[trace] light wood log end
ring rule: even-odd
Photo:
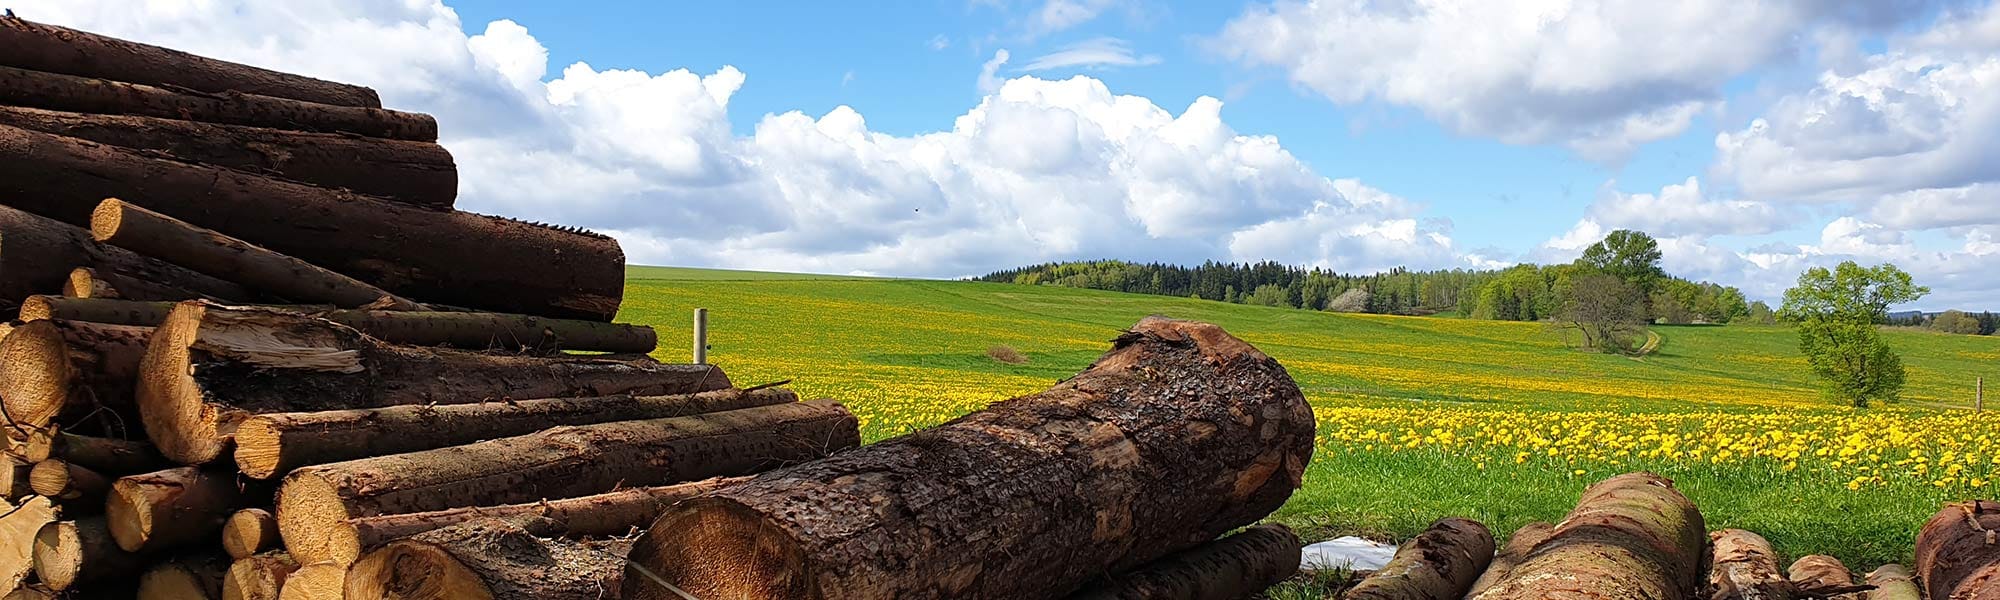
[[[735,502],[716,498],[696,498],[678,504],[663,514],[633,548],[626,572],[625,598],[649,600],[681,600],[681,596],[653,582],[649,574],[636,571],[640,566],[693,595],[703,598],[815,598],[810,581],[805,580],[807,555],[781,527],[774,527],[759,514]]]
[[[276,512],[279,530],[286,547],[299,562],[306,564],[327,563],[346,567],[359,558],[362,551],[358,530],[347,521],[356,516],[349,513],[336,487],[321,476],[317,469],[308,468],[296,471],[285,479],[278,492]]]
[[[278,546],[280,542],[280,534],[275,516],[269,511],[254,508],[241,510],[233,513],[225,523],[222,532],[222,545],[226,553],[233,559],[241,560]]]
[[[446,551],[436,545],[415,540],[402,540],[389,544],[359,560],[349,572],[345,588],[345,598],[374,600],[493,600],[491,589],[478,576]]]

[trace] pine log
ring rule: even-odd
[[[277,514],[287,549],[303,563],[351,564],[361,553],[352,519],[391,514],[433,511],[469,506],[492,506],[598,494],[628,486],[653,486],[720,476],[750,474],[784,464],[815,459],[859,444],[858,422],[843,406],[827,399],[665,419],[559,427],[532,434],[449,448],[299,468],[286,477],[278,495]]]
[[[288,576],[280,592],[279,600],[342,600],[344,586],[347,576],[348,566],[326,563],[303,565]]]
[[[329,321],[273,310],[190,303],[179,305],[159,330],[141,365],[138,387],[139,409],[150,437],[165,456],[184,464],[203,464],[222,457],[240,422],[254,414],[376,408],[407,405],[466,404],[508,399],[596,396],[624,393],[655,395],[689,393],[730,387],[727,377],[711,365],[671,365],[578,358],[508,356],[388,344]]]
[[[1864,581],[1876,588],[1867,592],[1866,600],[1922,600],[1924,595],[1915,582],[1909,569],[1899,564],[1886,564],[1869,573]]]
[[[757,477],[749,482],[680,503],[661,516],[635,545],[624,598],[680,598],[659,584],[638,582],[643,570],[702,598],[960,598],[1059,599],[1104,573],[1128,570],[1259,520],[1284,503],[1298,486],[1313,449],[1315,419],[1296,385],[1277,362],[1213,325],[1152,317],[1140,322],[1088,369],[1044,392],[1007,400],[943,425]]]
[[[72,521],[58,521],[44,524],[35,536],[32,557],[35,573],[43,584],[55,590],[66,590],[110,579],[124,579],[139,576],[150,564],[146,558],[125,551],[117,546],[104,517],[91,517]]]
[[[1288,527],[1276,524],[1265,524],[1249,528],[1225,538],[1173,554],[1126,573],[1106,577],[1068,600],[1235,600],[1254,597],[1260,592],[1288,578],[1298,570],[1301,563],[1301,541]]]
[[[348,275],[406,297],[429,303],[541,316],[609,321],[617,311],[624,284],[624,257],[616,240],[602,235],[465,212],[435,210],[59,136],[0,126],[0,190],[16,207],[76,225],[87,224],[91,211],[106,197],[144,198],[152,210]],[[53,285],[26,293],[56,289]]]
[[[299,565],[286,553],[277,551],[240,558],[233,563],[225,575],[222,600],[278,600],[285,582],[290,575],[299,569]]]
[[[487,519],[434,531],[393,543],[359,561],[348,574],[344,597],[349,600],[497,600],[513,599],[562,600],[594,600],[619,597],[624,571],[624,558],[633,544],[630,539],[596,542],[541,538],[516,523]]]
[[[129,552],[147,552],[203,542],[213,544],[226,518],[249,503],[251,495],[240,489],[231,473],[184,467],[145,474],[127,476],[114,481],[106,505],[106,516],[112,533],[119,546]]]
[[[174,306],[175,302],[151,301],[136,301],[121,299],[97,298],[80,298],[69,296],[43,295],[31,295],[21,302],[19,319],[23,321],[46,320],[63,320],[84,321],[120,325],[154,327],[163,322]]]
[[[1481,523],[1469,519],[1447,518],[1438,521],[1426,530],[1400,547],[1389,563],[1366,578],[1342,596],[1345,600],[1461,600],[1494,558],[1495,543],[1489,530]]]
[[[671,396],[614,396],[544,399],[437,406],[408,406],[321,412],[261,414],[242,421],[235,433],[237,466],[246,476],[261,479],[276,477],[302,466],[434,449],[527,434],[560,425],[578,425],[666,418],[772,405],[799,401],[794,392],[773,388],[747,392],[732,389]]]
[[[58,460],[85,467],[102,474],[118,476],[155,471],[171,466],[149,443],[117,439],[76,435],[63,431],[56,427],[47,427],[31,432],[26,444],[25,457],[31,462]]]
[[[10,503],[32,495],[31,476],[33,464],[10,454],[0,454],[0,496]]]
[[[359,137],[345,134],[317,133],[140,116],[90,114],[0,106],[0,124],[133,149],[159,151],[191,161],[274,176],[328,188],[343,188],[359,193],[429,208],[448,209],[454,204],[457,190],[457,170],[451,154],[437,143]]]
[[[7,16],[0,21],[0,63],[26,69],[155,85],[171,86],[206,92],[237,91],[325,104],[361,107],[381,107],[378,95],[371,88],[338,83],[195,55],[180,51]]]
[[[1627,473],[1600,482],[1585,490],[1576,508],[1552,530],[1549,538],[1540,544],[1498,583],[1475,600],[1538,600],[1546,598],[1617,598],[1635,600],[1680,600],[1693,597],[1703,589],[1702,579],[1708,541],[1700,511],[1674,488],[1671,481],[1651,473]]]
[[[49,498],[29,497],[17,504],[0,503],[0,539],[0,589],[12,589],[19,586],[34,570],[34,549],[39,532],[46,525],[57,520],[57,510]]]
[[[431,115],[382,109],[331,105],[240,92],[210,93],[0,66],[0,104],[69,112],[131,115],[311,132],[352,134],[369,137],[422,142],[436,142],[439,127]]]
[[[352,529],[335,532],[339,535],[353,534],[353,539],[340,539],[333,542],[336,546],[359,548],[364,554],[392,541],[481,519],[499,519],[517,522],[547,523],[553,528],[536,534],[551,537],[624,536],[651,523],[665,508],[688,498],[747,481],[749,477],[718,477],[695,482],[653,487],[633,488],[583,497],[489,507],[455,508],[428,512],[379,515],[348,520]]]
[[[98,324],[89,322],[39,320],[18,324],[0,343],[0,402],[16,427],[39,429],[60,421],[65,427],[118,434],[135,433],[138,424],[133,385],[153,328]]]
[[[1710,572],[1710,599],[1715,600],[1789,600],[1795,596],[1795,589],[1780,570],[1775,553],[1766,539],[1756,533],[1740,529],[1725,529],[1710,534],[1713,555]]]
[[[319,317],[352,327],[370,336],[391,343],[422,346],[442,346],[471,350],[493,349],[550,355],[562,351],[588,351],[626,354],[631,356],[595,356],[602,359],[633,360],[650,352],[657,347],[657,335],[652,327],[583,320],[559,319],[516,314],[458,311],[437,311],[339,310],[327,305],[263,305],[268,308]],[[73,298],[36,295],[22,302],[21,320],[62,319],[154,327],[165,321],[175,303]]]
[[[423,310],[414,302],[355,279],[208,229],[199,227],[113,197],[100,203],[93,213],[90,229],[95,240],[124,248],[294,302],[331,304],[342,308],[379,307],[394,310]]]
[[[1849,569],[1837,558],[1826,555],[1807,555],[1796,560],[1786,569],[1787,577],[1798,597],[1823,598],[1834,600],[1862,600],[1868,586],[1857,586]]]
[[[1502,550],[1495,557],[1485,571],[1463,597],[1468,598],[1475,597],[1500,581],[1541,543],[1549,537],[1554,526],[1546,522],[1533,522],[1516,530]]]
[[[0,600],[55,600],[59,597],[54,591],[38,584],[25,584],[15,588],[4,596]]]
[[[275,516],[265,509],[250,508],[237,511],[230,516],[222,528],[222,545],[225,553],[233,559],[240,560],[282,546]]]
[[[120,299],[120,295],[112,284],[96,273],[95,269],[84,267],[80,267],[72,270],[64,284],[60,294],[66,297],[85,299]]]
[[[96,243],[87,230],[8,206],[0,206],[0,300],[8,306],[31,295],[55,292],[66,286],[73,268],[84,267],[93,268],[99,275],[116,274],[154,283],[155,287],[181,290],[187,298],[210,297],[228,300],[243,300],[249,298],[248,292],[235,285],[123,249]],[[6,201],[11,205],[25,204],[11,197]]]
[[[32,468],[29,476],[30,486],[34,493],[62,502],[65,506],[101,506],[112,481],[103,475],[82,466],[55,459],[38,462]]]
[[[224,577],[230,565],[226,558],[218,554],[209,553],[179,556],[150,568],[140,578],[137,596],[138,600],[221,600]]]
[[[121,273],[85,267],[80,267],[72,270],[61,290],[62,296],[80,299],[101,299],[170,302],[194,299],[229,301],[229,297],[217,296],[157,282]],[[244,295],[235,297],[249,297],[254,292],[238,287],[231,287],[230,292]]]
[[[1929,600],[2000,600],[2000,542],[1995,531],[2000,529],[2000,502],[1977,500],[1948,504],[1924,524],[1916,539],[1915,556],[1915,573],[1922,582]]]

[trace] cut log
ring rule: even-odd
[[[681,598],[665,587],[639,578],[651,573],[699,598],[885,598],[1061,598],[1103,573],[1127,570],[1257,521],[1284,503],[1298,486],[1313,449],[1315,419],[1297,386],[1276,361],[1213,325],[1148,317],[1115,341],[1114,348],[1088,369],[1042,393],[1007,400],[937,427],[759,476],[752,481],[680,503],[661,516],[634,547],[624,598]]]
[[[1710,574],[1710,599],[1715,600],[1789,600],[1795,596],[1795,589],[1779,569],[1776,554],[1767,540],[1756,533],[1740,529],[1724,529],[1711,534],[1710,539],[1713,552]]]
[[[0,124],[133,149],[161,151],[186,160],[274,176],[328,188],[343,188],[359,193],[429,208],[448,209],[455,203],[458,172],[451,154],[437,143],[356,137],[351,135],[294,131],[142,116],[90,114],[0,106]]]
[[[17,501],[33,494],[31,483],[32,464],[10,454],[0,454],[0,496],[9,502]]]
[[[103,432],[118,435],[139,433],[133,386],[153,328],[98,324],[89,322],[40,320],[22,323],[0,341],[0,402],[17,427],[40,429],[59,422],[66,428]]]
[[[106,197],[144,198],[149,209],[336,271],[417,301],[503,312],[607,321],[616,313],[624,286],[624,257],[616,240],[597,234],[459,211],[440,211],[64,137],[0,126],[0,190],[15,207],[73,224],[87,224],[91,211]],[[51,285],[25,293],[44,293],[57,287]],[[63,275],[75,264],[61,266]]]
[[[231,563],[219,554],[197,554],[177,557],[147,570],[140,578],[137,596],[138,600],[221,600],[224,576]]]
[[[5,514],[0,516],[0,589],[12,589],[20,586],[23,581],[34,572],[34,549],[39,532],[44,526],[57,520],[57,510],[49,499],[38,497],[28,497],[16,505],[10,504],[0,505]]]
[[[93,213],[90,229],[95,240],[124,248],[294,302],[331,304],[342,308],[379,307],[391,310],[423,310],[418,304],[374,286],[286,255],[280,254],[209,229],[198,227],[113,197],[102,202]]]
[[[234,562],[226,573],[223,588],[222,600],[279,600],[284,581],[300,567],[289,555],[283,552],[271,552],[240,558]]]
[[[35,536],[32,557],[35,573],[43,584],[55,590],[66,590],[107,580],[132,578],[142,573],[151,564],[146,559],[120,549],[116,544],[103,517],[92,517],[73,521],[58,521],[45,524]]]
[[[126,250],[96,243],[87,230],[8,206],[0,206],[0,297],[10,306],[17,300],[31,295],[55,292],[64,288],[73,269],[83,267],[93,268],[99,275],[116,274],[154,283],[158,287],[181,290],[189,298],[210,297],[229,300],[248,300],[250,294],[238,286]],[[9,205],[23,204],[9,197]]]
[[[1834,600],[1862,600],[1867,587],[1856,584],[1850,571],[1838,558],[1825,555],[1809,555],[1797,559],[1787,570],[1787,576],[1798,597],[1823,598]]]
[[[147,552],[202,542],[213,543],[225,520],[248,503],[247,493],[239,488],[230,473],[204,470],[194,467],[184,467],[151,473],[123,477],[114,482],[107,501],[106,514],[110,529],[119,546],[129,552]]]
[[[105,299],[172,302],[194,299],[203,299],[227,301],[232,297],[249,297],[250,291],[231,287],[230,292],[245,295],[227,297],[211,295],[116,272],[81,267],[73,270],[61,290],[63,296],[81,299]]]
[[[549,537],[623,536],[649,524],[668,507],[682,500],[746,481],[749,477],[720,477],[689,483],[627,489],[583,497],[489,507],[457,508],[419,513],[389,514],[348,520],[351,529],[332,532],[337,536],[353,533],[353,539],[336,539],[329,545],[356,548],[365,553],[396,540],[481,519],[500,519],[512,522],[550,523],[554,529],[535,533]]]
[[[1277,523],[1252,527],[1223,539],[1186,550],[1155,561],[1131,572],[1107,577],[1068,600],[1235,600],[1252,597],[1296,573],[1301,563],[1301,541],[1290,529]]]
[[[1461,600],[1494,558],[1495,543],[1490,531],[1481,523],[1469,519],[1447,518],[1438,521],[1426,530],[1400,547],[1390,562],[1341,596],[1347,600]]]
[[[1704,588],[1702,578],[1708,538],[1700,511],[1674,488],[1671,481],[1652,473],[1630,473],[1603,480],[1585,490],[1576,508],[1524,560],[1476,600],[1538,600],[1546,598],[1616,598],[1638,600],[1677,600],[1694,597]]]
[[[21,304],[19,318],[23,321],[46,320],[63,320],[84,321],[120,325],[154,327],[163,322],[174,306],[175,302],[155,302],[100,298],[83,298],[49,295],[29,295]]]
[[[752,391],[724,390],[672,396],[615,396],[528,400],[440,406],[403,406],[373,409],[256,415],[245,420],[235,431],[237,465],[245,475],[264,480],[303,466],[426,450],[527,434],[560,425],[579,425],[676,417],[794,402],[797,394],[781,388]]]
[[[279,595],[280,600],[342,600],[348,567],[343,565],[325,564],[311,564],[302,566],[287,577]]]
[[[115,288],[107,281],[98,275],[93,268],[80,267],[72,270],[61,291],[62,295],[66,297],[85,299],[119,299],[120,297]]]
[[[58,460],[85,467],[102,474],[118,476],[155,471],[169,467],[169,463],[148,444],[143,442],[69,434],[53,426],[32,431],[26,445],[25,455],[28,461],[35,462]]]
[[[240,422],[254,414],[375,408],[404,405],[467,404],[506,399],[598,396],[625,393],[653,395],[691,393],[731,387],[727,377],[711,365],[671,365],[578,358],[508,356],[387,344],[330,321],[272,310],[183,303],[159,329],[142,363],[138,389],[140,411],[149,435],[165,456],[185,464],[204,464],[223,456]]]
[[[1995,531],[2000,529],[2000,502],[1980,500],[1948,504],[1923,525],[1916,539],[1916,575],[1922,581],[1929,600],[2000,600],[2000,542]]]
[[[230,516],[222,528],[222,545],[227,555],[236,560],[241,560],[266,551],[280,547],[281,541],[275,516],[265,509],[252,508],[237,511]]]
[[[139,83],[171,86],[206,92],[238,91],[326,104],[361,107],[381,107],[378,95],[371,88],[333,82],[195,55],[180,51],[7,16],[0,21],[0,61],[9,66],[34,70]]]
[[[113,114],[188,120],[223,124],[328,133],[346,133],[370,137],[423,142],[436,142],[439,127],[431,115],[382,109],[321,104],[276,97],[234,92],[211,94],[141,84],[0,66],[0,104],[66,112]]]
[[[4,596],[0,600],[55,600],[58,596],[54,591],[40,585],[23,585],[16,588]]]
[[[30,486],[34,493],[59,501],[68,506],[101,506],[112,482],[104,476],[87,468],[56,459],[36,463],[29,474]]]
[[[494,349],[549,354],[563,350],[618,353],[631,356],[594,356],[601,359],[633,360],[657,347],[657,336],[652,327],[488,312],[436,311],[337,310],[327,305],[267,305],[268,308],[319,317],[350,326],[372,337],[392,343],[421,346],[443,346],[472,350]],[[22,305],[21,320],[62,319],[153,327],[163,323],[175,305],[171,302],[137,302],[107,299],[86,299],[31,295]]]
[[[488,519],[430,532],[390,544],[357,563],[348,574],[344,598],[351,600],[500,600],[516,598],[546,600],[594,600],[617,597],[624,574],[624,556],[630,551],[632,540],[584,542],[537,537],[517,523]]]
[[[1468,598],[1475,597],[1501,580],[1542,542],[1548,538],[1553,529],[1553,525],[1546,522],[1535,522],[1524,526],[1514,532],[1503,549],[1495,557],[1485,571],[1463,597]]]
[[[1865,595],[1868,600],[1921,600],[1925,597],[1915,582],[1909,569],[1899,564],[1886,564],[1871,572],[1866,577],[1866,583],[1876,587]]]
[[[491,506],[599,494],[625,486],[649,486],[757,472],[785,464],[816,459],[859,444],[858,422],[843,406],[827,399],[673,418],[552,428],[538,433],[449,448],[301,468],[286,477],[280,490],[276,512],[287,548],[300,562],[350,564],[361,552],[352,519],[391,514],[434,511],[467,506]]]

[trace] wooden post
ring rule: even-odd
[[[1976,378],[1975,405],[1975,413],[1983,412],[1983,376]]]
[[[703,308],[695,308],[693,327],[694,332],[693,337],[692,364],[706,364],[706,359],[708,346],[707,341],[707,309]]]

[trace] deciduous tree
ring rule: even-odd
[[[1797,323],[1801,349],[1814,373],[1823,380],[1829,396],[1865,408],[1873,401],[1897,401],[1906,374],[1899,358],[1881,337],[1876,325],[1887,319],[1889,306],[1914,301],[1930,293],[1928,288],[1915,285],[1910,275],[1891,264],[1865,268],[1850,260],[1831,270],[1815,267],[1801,274],[1797,286],[1787,291],[1781,313],[1786,320]]]

